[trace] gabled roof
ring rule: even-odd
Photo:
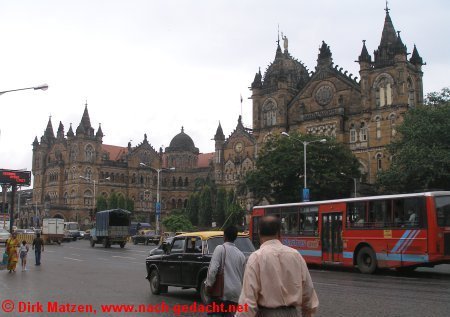
[[[102,151],[105,152],[109,153],[109,156],[110,160],[116,161],[121,159],[122,155],[126,154],[127,152],[127,148],[125,147],[116,146],[114,145],[102,144]]]

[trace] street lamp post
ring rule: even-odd
[[[174,167],[168,168],[164,168],[156,169],[141,162],[139,166],[147,167],[157,172],[157,199],[155,211],[156,217],[156,233],[159,234],[160,230],[160,216],[161,212],[160,193],[160,173],[163,171],[174,171],[175,169]]]
[[[42,85],[31,87],[17,89],[2,91],[0,91],[0,95],[10,92],[12,92],[24,90],[31,90],[29,89],[38,90],[46,90],[48,89],[48,85],[46,84],[42,84]]]
[[[304,176],[304,193],[305,193],[307,188],[307,177],[306,166],[306,162],[307,154],[306,156],[307,145],[312,143],[321,142],[319,143],[324,143],[328,140],[324,139],[309,141],[303,141],[299,139],[292,137],[295,141],[296,140],[302,143],[304,148]],[[282,132],[281,134],[284,136],[289,137],[291,137],[287,132]],[[309,199],[305,199],[303,200],[305,201],[309,201]],[[304,198],[305,198],[305,194],[304,194]]]
[[[354,184],[354,196],[356,199],[357,195],[357,179],[349,176],[342,172],[339,173],[344,176],[353,180]]]

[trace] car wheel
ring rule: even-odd
[[[138,243],[136,239],[133,239],[133,244],[135,245],[139,244]]]
[[[358,253],[357,258],[357,262],[358,268],[360,272],[366,274],[370,274],[374,273],[377,268],[377,261],[376,256],[372,248],[368,247],[363,247]]]
[[[156,269],[151,272],[149,281],[150,283],[150,289],[153,295],[158,295],[161,293],[161,289],[159,272]]]
[[[206,277],[203,279],[202,279],[200,284],[197,289],[198,292],[200,296],[201,300],[203,304],[208,304],[210,301],[210,299],[206,292],[206,286],[205,281],[206,283]]]
[[[102,244],[103,247],[106,248],[108,247],[108,242],[106,238],[104,238]]]
[[[145,240],[144,245],[148,245],[149,243],[149,241],[147,240]]]
[[[127,243],[124,242],[120,243],[120,248],[124,248],[126,244]]]

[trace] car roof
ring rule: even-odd
[[[200,231],[198,232],[193,232],[185,233],[175,236],[178,237],[199,237],[203,240],[206,240],[212,237],[223,237],[223,231]],[[238,236],[241,237],[248,237],[248,235],[243,233],[238,233]]]

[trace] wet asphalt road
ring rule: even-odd
[[[10,274],[5,270],[0,271],[0,316],[176,316],[172,309],[178,304],[189,304],[200,300],[194,289],[184,290],[170,287],[168,294],[156,296],[150,293],[149,284],[145,277],[145,257],[154,246],[134,245],[129,244],[122,250],[117,245],[107,250],[99,246],[91,248],[87,239],[75,242],[65,243],[60,246],[47,246],[40,267],[34,266],[34,253],[29,254],[29,270],[21,273],[19,265],[16,273]],[[311,268],[311,273],[320,302],[319,316],[447,316],[450,311],[450,265],[443,265],[432,269],[423,269],[406,275],[391,271],[383,271],[375,275],[364,275],[351,270],[315,267]],[[163,300],[168,306],[169,313],[111,313],[102,312],[101,305],[115,304],[138,305],[159,305]],[[48,302],[62,305],[71,304],[91,305],[98,313],[46,313]],[[5,302],[7,310],[14,304],[12,312],[7,315],[3,312]],[[34,303],[37,311],[42,307],[44,312],[30,313]],[[205,316],[198,314],[181,314],[185,316]],[[20,308],[30,312],[19,312]]]

